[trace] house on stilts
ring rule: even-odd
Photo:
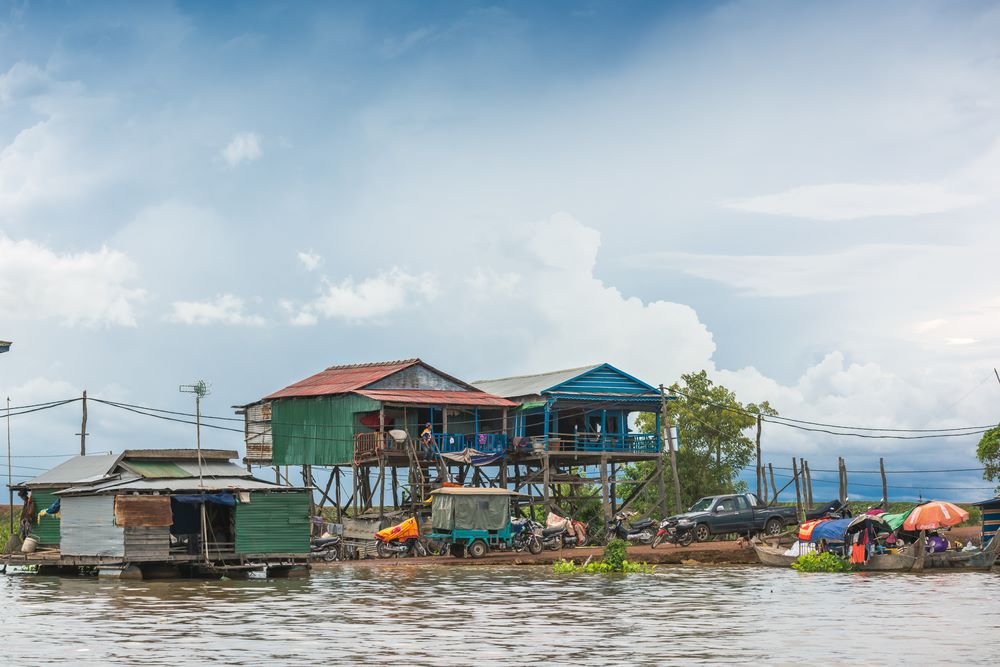
[[[593,500],[593,496],[582,493],[584,487],[599,485],[605,522],[625,507],[650,483],[658,482],[661,506],[665,508],[661,429],[660,424],[662,403],[668,399],[652,386],[606,362],[572,369],[473,382],[481,390],[513,400],[519,405],[512,413],[512,453],[509,459],[514,490],[523,492],[550,509],[573,515],[580,502]],[[629,479],[629,494],[619,498],[624,464],[644,460],[654,461],[653,472],[641,480]],[[655,413],[655,433],[636,433],[630,427],[636,413]],[[591,471],[597,471],[598,477],[590,477]]]
[[[353,517],[376,514],[380,521],[388,509],[404,508],[409,512],[423,512],[430,491],[446,483],[486,484],[481,472],[485,463],[498,465],[508,453],[509,412],[518,406],[515,402],[489,394],[418,359],[333,366],[236,410],[245,416],[248,465],[274,466],[276,478],[282,480],[282,466],[301,466],[305,485],[314,486],[321,495],[321,507],[328,503],[339,512],[351,507]],[[329,468],[327,480],[320,479],[319,468]],[[341,478],[350,475],[351,483]]]

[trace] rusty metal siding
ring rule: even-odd
[[[308,492],[252,492],[249,503],[239,503],[236,508],[235,517],[236,532],[235,551],[240,554],[289,553],[307,554],[310,549],[310,500]]]
[[[114,496],[106,496],[75,496],[63,497],[61,505],[61,551],[64,555],[87,556],[124,556],[124,537],[123,528],[114,525]]]
[[[151,527],[124,527],[124,549],[125,557],[132,561],[164,561],[169,559],[169,526],[155,526]]]
[[[49,516],[44,516],[34,527],[32,532],[38,539],[40,545],[45,546],[57,546],[60,542],[60,519]],[[47,509],[58,497],[49,492],[37,490],[32,490],[32,499],[34,500],[36,517],[37,513]]]
[[[272,462],[276,465],[349,465],[353,462],[354,450],[355,413],[377,411],[381,404],[377,401],[358,395],[349,395],[274,400],[272,404],[273,426]]]
[[[169,527],[173,522],[170,497],[155,495],[120,495],[115,497],[115,521],[116,525],[128,528],[133,527]]]

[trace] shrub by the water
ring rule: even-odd
[[[794,569],[804,572],[844,572],[851,571],[851,565],[846,561],[829,552],[819,553],[802,554],[792,565]]]
[[[628,543],[619,539],[612,539],[605,548],[603,560],[590,562],[578,567],[575,562],[561,559],[553,564],[553,572],[559,573],[651,573],[655,567],[646,563],[638,563],[630,562],[627,558],[627,549]]]

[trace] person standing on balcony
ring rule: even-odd
[[[434,444],[433,432],[431,423],[426,423],[426,424],[420,436],[420,441],[425,451],[429,453],[433,451],[433,442]]]

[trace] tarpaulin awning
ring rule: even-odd
[[[446,459],[459,463],[464,463],[476,466],[481,466],[490,465],[502,459],[505,454],[487,454],[471,448],[466,448],[460,452],[452,453],[441,453],[440,456]]]
[[[908,510],[902,513],[884,514],[880,516],[890,527],[894,531],[899,529],[904,523],[912,511],[913,510]]]
[[[236,499],[232,493],[211,493],[209,494],[174,495],[170,498],[178,503],[191,504],[196,504],[209,503],[230,506],[236,506]]]
[[[815,526],[810,537],[810,542],[817,542],[821,540],[825,540],[829,542],[843,542],[845,531],[852,521],[852,518],[847,518],[823,522]]]

